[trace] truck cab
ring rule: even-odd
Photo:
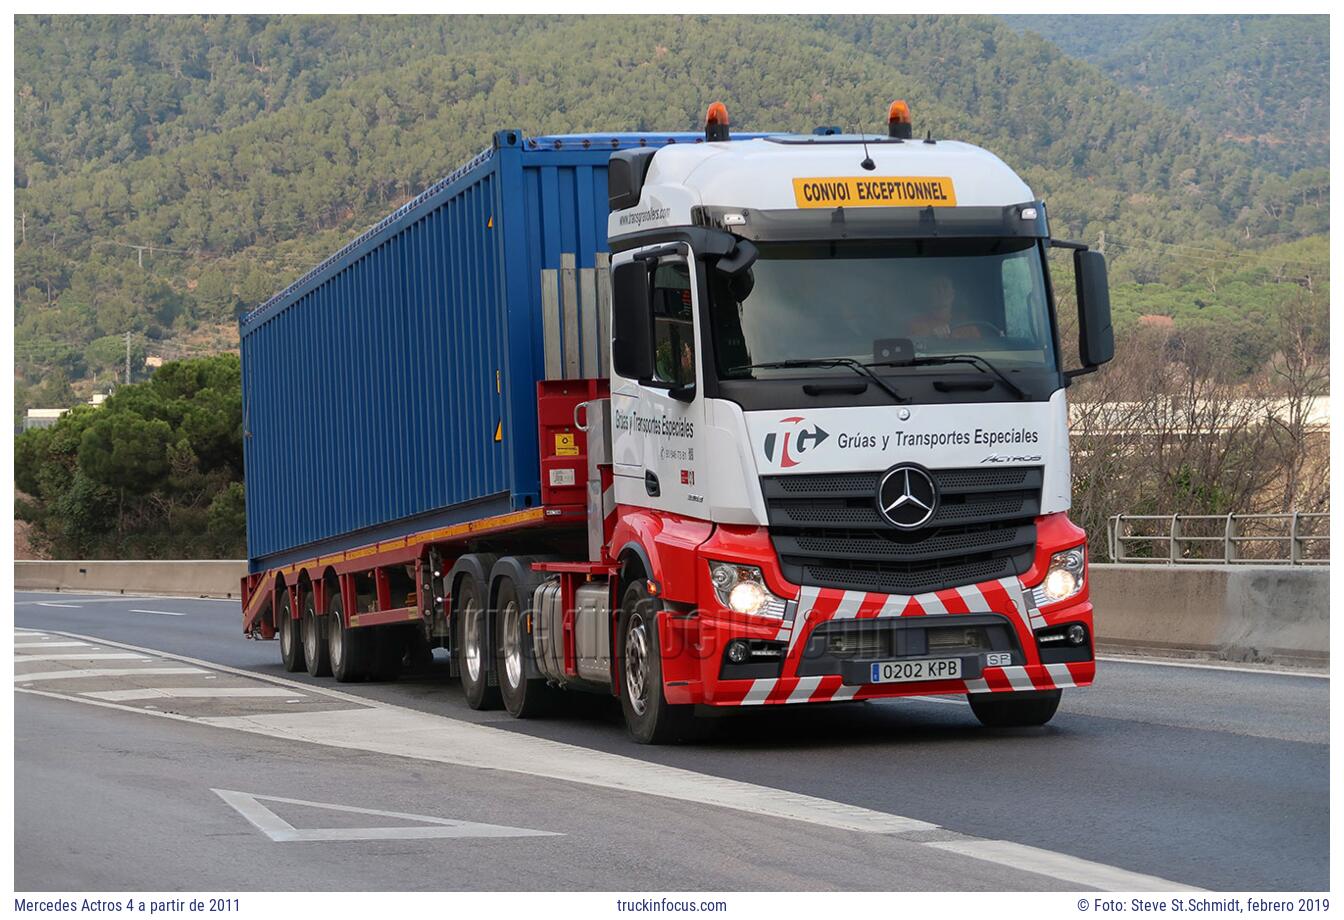
[[[1110,359],[1113,348],[1103,259],[1085,246],[1051,239],[1045,204],[998,156],[970,144],[912,136],[907,107],[893,104],[887,135],[774,135],[733,141],[722,106],[711,107],[705,143],[620,151],[609,166],[612,299],[611,454],[616,519],[609,554],[648,576],[627,602],[662,605],[665,616],[633,637],[624,611],[616,633],[627,718],[653,735],[687,706],[793,703],[940,693],[967,693],[978,716],[989,724],[1039,724],[1053,716],[1062,688],[1090,684],[1095,670],[1085,534],[1068,519],[1070,484],[1066,390],[1071,380]],[[1082,366],[1065,366],[1047,252],[1053,245],[1074,250]],[[653,655],[661,672],[632,675],[630,664]]]

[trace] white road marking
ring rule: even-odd
[[[67,608],[78,609],[82,605],[51,602],[35,602],[38,606],[60,608]]]
[[[273,687],[199,687],[197,688],[143,688],[123,690],[84,692],[79,695],[85,697],[114,702],[133,701],[160,698],[188,698],[203,699],[226,698],[262,698],[293,697],[293,692],[285,688]]]
[[[148,661],[153,659],[146,656],[132,653],[63,653],[59,654],[17,654],[14,659],[15,663],[69,660],[133,660]]]
[[[154,614],[170,616],[185,616],[186,614],[178,612],[156,610],[140,609],[131,608],[129,612],[148,614]]]
[[[277,842],[349,841],[372,840],[453,838],[486,838],[564,836],[558,833],[521,828],[446,819],[431,816],[403,813],[239,792],[230,790],[212,789],[216,794],[272,840]],[[404,826],[316,828],[306,829],[296,828],[264,805],[264,801],[420,823]]]
[[[1121,656],[1097,656],[1097,661],[1150,666],[1171,667],[1266,675],[1298,677],[1328,680],[1330,675],[1326,673],[1217,664],[1145,658],[1133,658]]]
[[[118,677],[144,675],[164,675],[197,674],[204,673],[203,669],[191,667],[150,667],[144,668],[71,669],[66,670],[15,675],[15,682],[26,682],[68,679],[81,679],[105,677]]]
[[[1105,891],[1198,891],[1202,889],[1158,877],[1129,871],[1056,852],[1002,840],[968,838],[961,840],[930,842],[927,846]]]
[[[500,770],[697,803],[864,833],[898,834],[937,829],[928,822],[749,783],[725,779],[612,754],[361,699],[366,708],[328,712],[261,714],[228,717],[200,718],[201,722],[270,736],[472,767]]]
[[[87,595],[79,594],[70,594],[64,595],[84,603],[98,603],[133,602],[162,599],[199,603],[203,602],[226,603],[237,606],[241,601],[237,598],[222,598],[181,595],[127,595],[107,593],[91,593]],[[15,600],[15,604],[39,604],[43,601],[33,600]],[[51,592],[38,592],[14,591],[15,595],[32,594],[48,594]]]
[[[142,652],[349,703],[359,709],[320,713],[286,713],[254,717],[200,718],[165,712],[151,712],[115,703],[74,697],[37,689],[19,689],[15,692],[73,701],[186,722],[212,725],[285,739],[536,776],[723,807],[755,814],[863,832],[897,834],[942,829],[931,823],[790,792],[712,776],[392,706],[379,701],[179,655],[108,641],[108,645]],[[1009,842],[966,837],[959,841],[941,841],[946,851],[963,845],[972,858],[1007,865],[1032,862],[1031,872],[1073,881],[1086,870],[1096,887],[1114,886],[1112,890],[1198,890],[1191,886]],[[63,634],[76,639],[94,639],[85,635]]]
[[[43,641],[39,640],[34,642],[20,642],[16,641],[14,645],[16,649],[43,648],[70,647],[93,647],[91,643],[71,641]]]

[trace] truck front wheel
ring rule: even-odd
[[[624,592],[618,625],[617,643],[619,691],[626,724],[632,736],[641,743],[660,744],[681,740],[689,734],[694,722],[694,706],[669,704],[664,696],[657,618],[659,604],[640,580],[631,584]]]
[[[1041,726],[1049,722],[1058,708],[1063,692],[1057,689],[1049,691],[1030,691],[1007,693],[969,694],[968,700],[973,713],[984,726],[996,728]]]

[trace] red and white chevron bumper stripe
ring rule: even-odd
[[[787,643],[783,674],[795,673],[805,644],[802,640],[823,622],[901,617],[954,617],[961,614],[994,613],[1010,617],[1024,646],[1034,648],[1033,631],[1046,624],[1016,577],[911,596],[809,587],[801,588],[793,621],[782,623],[776,639]],[[843,685],[839,675],[755,679],[739,704],[750,705],[837,701],[870,697],[965,692],[970,693],[1057,689],[1090,684],[1096,669],[1093,661],[1064,664],[1040,664],[985,668],[980,678],[889,684]]]

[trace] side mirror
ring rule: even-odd
[[[1114,338],[1105,259],[1101,253],[1090,250],[1074,250],[1077,302],[1079,317],[1079,348],[1081,360],[1086,368],[1093,369],[1112,360],[1114,353]]]
[[[649,270],[646,261],[636,260],[618,265],[612,269],[612,367],[619,376],[640,381],[654,378],[653,322],[652,317]]]

